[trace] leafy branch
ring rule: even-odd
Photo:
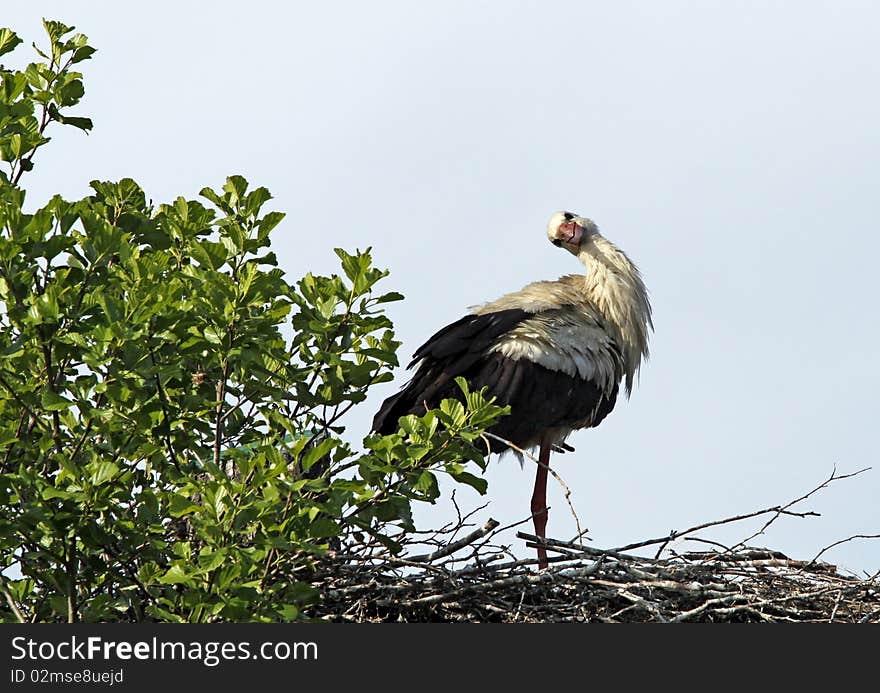
[[[91,129],[91,121],[67,115],[84,94],[80,74],[71,69],[95,51],[65,23],[45,21],[50,45],[38,61],[19,71],[0,66],[0,153],[11,168],[0,176],[0,478],[0,572],[3,576],[0,621],[279,621],[296,619],[320,597],[308,580],[325,558],[358,535],[367,535],[394,551],[402,534],[413,532],[412,503],[437,501],[441,474],[485,492],[479,470],[486,464],[479,437],[504,410],[463,386],[461,396],[420,417],[405,417],[390,436],[367,436],[360,451],[341,439],[347,415],[397,366],[397,342],[384,306],[402,295],[377,289],[389,272],[375,267],[370,251],[335,250],[342,269],[329,277],[308,273],[291,284],[271,251],[271,235],[285,216],[267,208],[272,194],[234,174],[217,189],[202,188],[199,200],[180,197],[154,207],[135,180],[91,181],[92,194],[75,201],[55,196],[31,213],[24,210],[23,172],[31,169],[50,122]],[[22,43],[11,30],[0,30],[0,55]]]
[[[69,35],[76,29],[60,22],[44,20],[43,25],[50,41],[47,53],[33,45],[36,52],[48,62],[32,62],[22,71],[3,71],[3,86],[0,104],[0,156],[11,165],[9,175],[1,173],[3,180],[17,186],[24,173],[33,169],[36,151],[48,142],[45,132],[50,123],[66,124],[87,132],[93,128],[89,118],[68,116],[65,110],[78,104],[84,93],[82,74],[71,70],[72,66],[90,58],[96,51],[87,44],[88,38],[82,34]],[[0,31],[0,56],[13,50],[23,41],[11,30],[3,27]],[[39,119],[34,113],[36,107],[40,109]]]

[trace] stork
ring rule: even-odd
[[[471,313],[441,329],[416,351],[409,367],[418,366],[414,375],[400,392],[386,399],[373,420],[373,430],[384,435],[396,431],[400,416],[424,413],[445,398],[463,398],[454,379],[462,375],[473,390],[486,387],[499,405],[509,405],[511,412],[489,428],[491,452],[500,453],[510,449],[506,441],[521,449],[539,449],[537,474],[530,506],[536,535],[545,539],[547,518],[546,491],[551,451],[565,449],[565,439],[575,430],[597,426],[613,409],[621,381],[628,397],[643,359],[648,357],[648,334],[652,328],[650,299],[638,269],[622,250],[604,237],[592,220],[565,211],[553,213],[546,231],[551,243],[575,255],[586,267],[586,275],[571,274],[554,281],[539,281],[473,309]],[[538,547],[539,570],[547,567],[546,547]]]

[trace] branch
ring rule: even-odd
[[[6,577],[0,574],[0,588],[8,604],[19,621],[21,623],[26,623],[27,620],[19,608],[14,599],[6,584]]]
[[[647,559],[624,553],[616,549],[606,550],[589,547],[578,543],[548,538],[542,538],[535,535],[524,532],[517,532],[516,537],[530,542],[526,545],[530,548],[536,548],[539,546],[552,550],[562,549],[567,553],[585,554],[592,557],[608,557],[626,560],[641,560],[650,561],[658,559]]]
[[[69,559],[67,567],[68,579],[67,607],[68,611],[68,623],[75,623],[77,618],[77,599],[76,599],[78,564],[78,557],[76,535],[70,538],[69,553]]]
[[[429,563],[435,560],[449,555],[485,536],[499,526],[499,522],[490,518],[482,527],[472,532],[459,540],[449,543],[444,547],[430,553],[408,557],[407,560],[412,563]]]
[[[840,480],[856,476],[871,469],[870,466],[849,474],[837,475],[835,467],[830,477],[809,492],[782,506],[774,506],[752,512],[700,524],[682,531],[673,531],[666,536],[633,543],[618,547],[612,550],[621,552],[652,545],[663,544],[661,550],[670,542],[676,539],[710,527],[728,524],[770,513],[775,513],[774,521],[778,516],[785,514],[798,517],[819,516],[819,513],[811,511],[801,513],[787,510],[792,506],[808,498],[834,481]],[[732,547],[733,550],[744,543],[740,541],[740,544]],[[750,537],[759,536],[760,531]],[[761,531],[771,524],[767,523]]]
[[[226,382],[228,377],[229,365],[228,360],[224,360],[220,379],[216,386],[217,403],[215,419],[215,429],[214,450],[213,455],[214,459],[214,463],[219,469],[221,462],[221,448],[223,425],[223,406],[225,402],[226,392]]]
[[[839,540],[823,548],[808,562],[808,566],[815,564],[822,555],[829,550],[837,546],[856,539],[876,539],[880,538],[880,534],[874,534],[870,535],[864,534],[856,534],[841,540]]]
[[[834,466],[831,476],[824,482],[806,494],[790,502],[778,510],[775,515],[768,520],[758,531],[747,537],[728,549],[728,551],[733,551],[745,545],[750,541],[760,535],[783,514],[788,515],[801,517],[810,516],[819,516],[819,513],[812,512],[802,513],[797,513],[787,510],[792,506],[804,500],[836,480],[848,478],[859,474],[872,468],[864,468],[853,473],[839,476],[836,475],[836,466]]]
[[[24,157],[20,157],[17,161],[18,168],[17,172],[12,181],[12,185],[16,186],[25,170],[25,168],[21,162],[26,160],[31,163],[37,150],[47,142],[42,142],[34,146]],[[38,130],[38,134],[42,136],[47,126],[53,120],[49,114],[48,109],[48,104],[42,104],[41,121]],[[53,74],[52,79],[49,80],[45,90],[51,89],[58,77],[65,73],[72,63],[73,57],[72,55],[62,67],[59,63],[59,70]],[[49,68],[51,73],[55,67],[55,57],[50,60]]]
[[[513,586],[520,586],[537,585],[557,580],[560,574],[553,572],[543,572],[535,574],[520,574],[467,586],[447,593],[436,594],[401,602],[403,606],[418,605],[430,605],[450,600],[464,595],[489,592]],[[585,577],[597,572],[598,562],[585,568],[567,569],[566,577]]]
[[[154,377],[161,407],[163,415],[163,420],[166,426],[166,432],[162,436],[169,458],[169,463],[176,466],[176,456],[174,452],[170,434],[170,423],[171,421],[168,409],[168,399],[161,381],[152,345],[148,341],[148,346],[152,365],[155,370]],[[152,339],[153,335],[151,333],[148,339]]]
[[[6,380],[0,374],[0,383],[6,388],[13,398],[31,418],[38,425],[43,428],[45,428],[44,424],[28,405],[20,398],[16,390],[8,384]]]

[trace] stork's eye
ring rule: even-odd
[[[569,212],[564,212],[564,217],[566,221],[570,221],[574,218],[574,214]]]
[[[552,244],[557,247],[561,247],[562,245],[562,240],[558,239],[555,239],[551,241]]]

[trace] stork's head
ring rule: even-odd
[[[582,247],[590,241],[599,232],[596,224],[591,220],[566,211],[561,211],[553,214],[548,224],[547,230],[549,241],[558,247],[562,247],[573,254],[577,255]]]

